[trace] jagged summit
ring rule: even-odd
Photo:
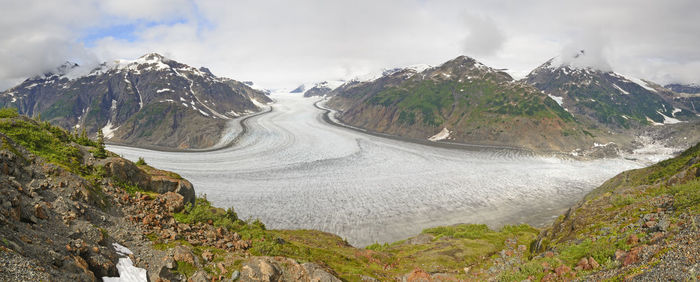
[[[163,61],[168,59],[164,56],[158,53],[154,53],[156,52],[152,53],[148,53],[140,57],[139,58],[139,59],[143,59],[147,61]]]

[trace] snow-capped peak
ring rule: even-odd
[[[551,69],[557,69],[562,68],[570,70],[578,70],[595,71],[610,72],[612,69],[604,58],[600,55],[592,54],[583,49],[577,51],[572,54],[566,54],[554,57],[546,62],[543,67]]]
[[[364,82],[370,82],[378,79],[385,76],[389,76],[402,71],[408,71],[418,73],[422,72],[432,67],[432,66],[424,64],[416,64],[402,67],[388,68],[384,68],[378,71],[372,72],[362,75],[355,77],[349,81]]]
[[[329,81],[325,81],[318,83],[314,84],[312,88],[327,88],[333,90],[345,83],[345,81],[336,80],[333,80]]]

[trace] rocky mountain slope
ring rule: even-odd
[[[586,60],[586,53],[582,50],[570,58],[553,58],[531,72],[525,79],[529,83],[548,94],[576,117],[583,117],[588,118],[600,125],[614,129],[625,129],[653,124],[668,124],[695,119],[698,112],[691,106],[681,100],[681,95],[648,81],[626,77],[611,71],[603,71],[578,62]]]
[[[327,105],[339,111],[338,118],[347,124],[375,131],[419,139],[442,140],[453,142],[521,147],[538,151],[570,151],[577,148],[589,148],[596,142],[604,144],[612,140],[607,133],[581,123],[552,98],[526,83],[514,81],[507,73],[484,65],[469,57],[461,56],[436,67],[396,69],[385,71],[381,77],[367,81],[352,80],[329,93],[334,96]]]
[[[225,210],[213,207],[203,198],[196,198],[193,185],[175,173],[154,169],[143,162],[133,163],[110,153],[100,156],[96,153],[100,144],[90,140],[75,136],[60,128],[17,115],[13,110],[3,109],[0,113],[0,251],[0,281],[97,281],[119,276],[127,281],[227,281],[238,280],[245,281],[274,280],[339,281],[324,268],[314,263],[298,263],[294,260],[250,256],[251,239],[264,240],[265,228],[261,222],[239,220],[232,209]]]
[[[260,110],[259,105],[272,101],[263,93],[231,79],[218,77],[205,68],[198,69],[152,53],[132,61],[122,60],[105,63],[87,72],[75,64],[67,63],[54,71],[30,78],[18,85],[0,94],[0,107],[13,107],[19,109],[20,113],[41,118],[66,129],[75,130],[86,130],[91,137],[101,128],[109,142],[141,146],[156,146],[176,148],[204,148],[216,144],[227,120]]]
[[[608,181],[555,221],[551,227],[541,231],[526,225],[508,226],[493,230],[484,225],[465,224],[427,229],[417,236],[390,244],[374,244],[362,249],[351,246],[338,236],[313,230],[267,230],[260,221],[239,219],[233,209],[213,208],[205,197],[193,198],[194,187],[178,175],[150,167],[142,161],[134,163],[111,154],[98,157],[100,143],[74,136],[59,128],[18,115],[12,110],[2,109],[0,115],[0,281],[61,280],[95,281],[103,276],[130,276],[153,281],[375,281],[383,280],[420,281],[468,280],[533,281],[632,279],[661,281],[676,280],[682,281],[700,278],[700,223],[700,143],[676,157],[646,168],[625,172]]]

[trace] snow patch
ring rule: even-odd
[[[110,120],[102,129],[103,135],[104,133],[104,138],[110,139],[111,138],[114,136],[114,132],[119,128],[114,126]]]
[[[145,269],[134,266],[130,258],[126,257],[122,257],[124,258],[119,258],[118,262],[116,266],[120,277],[102,277],[103,282],[128,282],[147,281],[147,270]]]
[[[560,97],[554,96],[550,94],[547,95],[558,103],[556,104],[558,104],[563,107],[563,97]]]
[[[210,115],[209,114],[205,112],[200,109],[197,110],[203,115],[209,117]]]
[[[133,254],[134,253],[124,246],[117,243],[113,243],[112,245],[114,249],[119,255],[126,256]]]
[[[665,118],[664,119],[663,124],[674,124],[682,122],[682,121],[679,120],[671,117],[669,117],[665,115],[659,111],[656,112]]]
[[[593,148],[594,146],[594,148],[597,147],[606,147],[606,146],[614,144],[614,142],[609,142],[605,144],[601,144],[601,143],[594,142]]]
[[[637,84],[643,88],[650,91],[654,92],[658,92],[657,91],[649,86],[648,83],[641,79],[630,76],[623,76],[627,79]]]
[[[113,99],[111,105],[110,109],[113,111],[116,110],[117,106],[117,101]]]
[[[651,119],[652,118],[646,117],[646,120],[651,123],[651,124],[656,126],[661,125],[663,125],[663,123],[658,123]]]
[[[451,133],[445,126],[440,132],[428,138],[429,141],[433,141],[434,142],[446,139],[450,136]]]
[[[678,113],[682,111],[683,110],[674,107],[673,111],[672,112],[672,116],[675,117],[676,115],[676,113]]]
[[[613,84],[614,87],[619,90],[622,94],[628,95],[631,94],[627,91],[626,91],[617,85],[615,84]]]
[[[175,92],[171,89],[167,88],[162,88],[164,89],[160,89],[156,91],[156,93],[160,94],[158,93],[169,92]]]

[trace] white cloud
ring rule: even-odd
[[[423,1],[371,1],[367,0],[345,1],[176,1],[69,1],[65,0],[24,2],[1,0],[0,23],[4,35],[0,40],[0,88],[5,88],[24,78],[70,59],[86,61],[136,57],[154,51],[195,66],[207,66],[216,74],[243,80],[252,80],[266,87],[292,87],[302,82],[347,78],[386,67],[424,63],[435,65],[462,54],[469,55],[497,68],[507,68],[516,77],[520,77],[551,57],[585,48],[597,66],[608,65],[613,70],[661,82],[700,82],[695,74],[700,73],[699,33],[700,2],[690,0],[668,1],[596,1],[582,2],[554,1]],[[86,31],[131,23],[139,24],[133,39],[106,36],[85,47],[80,41]],[[143,21],[156,23],[143,26]]]

